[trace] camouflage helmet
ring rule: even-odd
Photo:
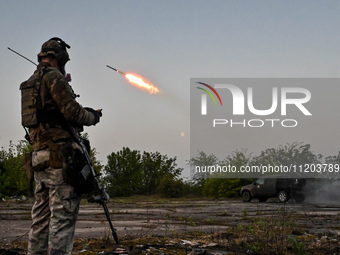
[[[45,57],[49,55],[53,55],[56,58],[60,68],[61,73],[65,73],[64,67],[65,65],[70,59],[66,48],[70,48],[71,47],[67,44],[61,39],[57,37],[54,37],[44,43],[41,48],[41,52],[38,55],[38,61],[40,62],[42,57]]]

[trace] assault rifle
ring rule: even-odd
[[[98,175],[94,169],[92,163],[92,162],[83,138],[81,138],[77,131],[72,127],[69,128],[76,142],[81,146],[84,156],[86,160],[86,164],[81,171],[81,174],[84,179],[93,178],[93,181],[97,188],[98,188],[99,194],[90,199],[89,202],[94,202],[99,204],[102,205],[106,216],[107,220],[109,223],[114,240],[115,240],[116,244],[119,244],[119,240],[118,237],[117,232],[113,225],[110,217],[110,213],[107,206],[107,201],[109,200],[109,196],[98,180]]]

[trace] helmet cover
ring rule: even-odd
[[[56,59],[60,68],[60,71],[64,74],[65,72],[64,67],[65,65],[70,59],[66,48],[70,48],[71,47],[67,44],[61,39],[57,37],[54,37],[44,43],[41,48],[41,52],[38,55],[38,61],[40,62],[42,57],[45,57],[49,55],[53,55]]]

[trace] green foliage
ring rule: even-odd
[[[199,173],[195,173],[193,181],[197,186],[200,186],[201,193],[206,196],[211,197],[217,198],[222,197],[235,197],[239,196],[240,187],[254,180],[252,179],[239,179],[227,178],[220,174]],[[251,157],[250,155],[247,155],[246,151],[236,151],[226,157],[223,161],[219,162],[216,156],[212,154],[208,155],[203,152],[200,152],[197,157],[191,159],[190,162],[191,166],[200,165],[200,166],[209,165],[226,165],[235,166],[238,170],[241,166],[249,164]]]
[[[165,197],[179,197],[185,194],[203,195],[216,198],[223,198],[238,197],[241,186],[251,183],[255,179],[246,179],[234,178],[230,175],[227,179],[217,174],[211,174],[208,172],[195,173],[190,181],[184,182],[180,177],[183,169],[178,167],[176,162],[176,158],[170,158],[157,152],[142,152],[125,148],[115,153],[112,153],[107,157],[108,161],[104,168],[96,158],[97,152],[93,147],[90,154],[94,168],[98,173],[103,172],[102,182],[107,187],[107,191],[111,197],[120,196],[160,194]],[[227,165],[234,166],[238,169],[242,166],[247,165],[257,165],[261,164],[280,165],[294,164],[298,165],[308,163],[318,163],[322,161],[323,156],[314,154],[309,144],[294,143],[265,150],[255,157],[246,153],[246,151],[237,151],[227,156],[221,161],[214,155],[203,152],[199,152],[197,156],[190,159],[188,164],[192,167],[197,166]],[[30,145],[25,141],[19,141],[18,146],[10,142],[8,150],[1,148],[0,153],[0,198],[16,195],[30,195],[31,189],[31,185],[22,167],[22,161],[26,152],[31,150]],[[340,151],[337,155],[325,157],[324,163],[340,163]],[[87,139],[87,133],[82,136]]]
[[[296,251],[298,255],[302,255],[306,254],[304,252],[304,244],[301,242],[297,241],[297,239],[295,237],[291,236],[288,240],[292,243],[294,248]]]
[[[240,192],[240,187],[241,187],[252,182],[254,180],[252,179],[244,179],[236,178],[238,179],[216,178],[210,178],[212,179],[207,179],[203,187],[202,187],[204,195],[209,197],[218,198],[229,198],[238,197]]]
[[[127,196],[139,194],[147,195],[156,193],[157,189],[161,182],[163,177],[167,175],[167,178],[174,179],[181,175],[182,169],[177,167],[176,158],[169,158],[165,155],[162,155],[158,152],[153,153],[147,152],[143,152],[143,154],[136,150],[131,150],[125,147],[116,153],[111,153],[108,157],[108,162],[104,169],[105,176],[104,180],[107,185],[107,191],[110,196]]]
[[[1,149],[0,154],[0,197],[9,197],[15,195],[29,195],[31,191],[31,187],[30,182],[27,177],[25,172],[22,167],[22,164],[25,153],[30,151],[31,148],[27,141],[20,141],[18,145],[14,145],[11,141],[7,151],[3,148]]]
[[[254,165],[265,164],[276,166],[277,165],[291,165],[289,164],[298,165],[302,165],[308,163],[313,163],[315,164],[320,162],[322,155],[315,155],[311,150],[310,144],[292,143],[294,144],[288,144],[284,146],[281,145],[277,148],[271,148],[261,152],[261,153],[258,157],[254,158],[253,163]]]
[[[202,151],[200,151],[196,157],[193,157],[189,160],[188,165],[193,168],[196,166],[208,166],[215,165],[219,163],[218,158],[213,154],[209,154],[209,155]],[[210,173],[206,172],[194,172],[191,184],[193,189],[195,193],[200,194],[202,193],[202,188],[204,185],[208,177],[209,178],[210,177]]]
[[[185,189],[185,184],[181,181],[183,180],[175,180],[172,175],[166,175],[162,177],[162,178],[159,185],[158,184],[157,192],[163,196],[167,198],[177,198],[183,196],[183,192]]]
[[[143,170],[144,176],[143,182],[145,190],[144,189],[145,194],[154,194],[159,186],[162,179],[166,176],[167,178],[174,179],[180,176],[183,169],[177,167],[176,158],[169,158],[165,155],[162,155],[158,152],[152,153],[143,151],[145,152],[141,156],[141,162]]]
[[[139,151],[133,150],[133,151],[128,148],[123,148],[122,150],[116,153],[112,153],[107,157],[108,161],[107,165],[104,167],[104,171],[105,175],[104,180],[108,185],[107,187],[107,191],[110,196],[129,196],[134,194],[138,194],[142,193],[142,188],[143,172],[141,163],[141,159]]]

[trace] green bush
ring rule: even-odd
[[[185,188],[184,186],[185,186],[183,182],[180,180],[174,180],[172,176],[168,175],[162,178],[159,185],[157,189],[157,192],[164,197],[169,198],[177,198],[183,196],[183,192]]]

